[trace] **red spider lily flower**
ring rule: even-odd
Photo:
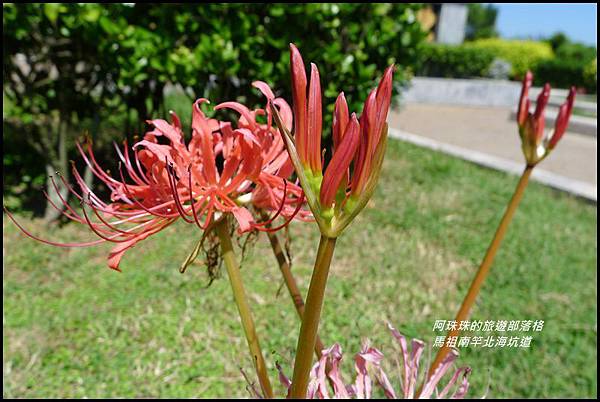
[[[61,197],[64,208],[53,205],[70,219],[88,226],[100,239],[95,241],[75,243],[60,243],[42,239],[30,233],[19,224],[9,212],[8,215],[26,235],[44,243],[65,247],[81,247],[99,244],[107,241],[118,244],[110,251],[108,266],[117,271],[122,257],[127,250],[181,218],[188,223],[195,223],[203,230],[208,230],[212,222],[223,214],[231,213],[238,222],[240,233],[252,230],[272,231],[280,229],[297,216],[303,219],[310,219],[310,212],[302,210],[303,192],[299,186],[286,180],[293,170],[282,140],[270,123],[260,125],[255,118],[265,110],[250,111],[240,104],[228,105],[243,112],[235,130],[230,123],[207,118],[199,107],[206,99],[200,99],[193,104],[192,137],[187,146],[184,141],[181,123],[176,114],[171,112],[172,123],[159,119],[148,121],[154,128],[145,134],[144,138],[133,146],[133,158],[125,142],[122,151],[116,147],[120,159],[118,180],[113,177],[98,165],[88,141],[86,151],[78,144],[78,148],[85,162],[93,172],[111,191],[110,203],[103,202],[86,184],[73,165],[73,174],[80,188],[80,193],[59,176],[69,190],[92,211],[94,216],[84,207],[79,214]],[[273,212],[273,216],[265,222],[256,222],[246,205]],[[279,106],[284,119],[291,128],[291,109],[281,98],[273,101]],[[281,215],[286,219],[282,225],[269,228],[265,226]],[[158,143],[161,136],[168,144]],[[124,171],[133,183],[128,183]]]
[[[340,345],[336,343],[331,347],[322,351],[321,358],[316,362],[311,371],[307,395],[307,399],[372,399],[374,387],[379,388],[387,399],[415,399],[417,390],[419,386],[420,362],[425,346],[421,340],[412,340],[410,351],[408,345],[407,339],[388,323],[388,327],[399,346],[402,363],[399,369],[399,377],[400,388],[398,393],[394,388],[392,382],[383,369],[384,354],[376,348],[369,346],[368,341],[363,342],[361,351],[355,355],[354,360],[355,379],[353,383],[348,384],[343,378],[341,368],[343,354]],[[422,391],[418,398],[455,399],[464,399],[469,387],[468,377],[471,371],[469,367],[457,368],[441,390],[436,389],[445,375],[449,373],[458,356],[458,351],[452,350],[434,374],[422,384]],[[279,374],[280,383],[289,391],[292,382],[284,373],[280,365],[276,364]],[[260,393],[250,385],[255,396],[262,397]]]
[[[216,106],[215,111],[227,108],[237,111],[240,115],[237,131],[242,133],[248,138],[253,138],[254,152],[247,157],[257,162],[260,166],[258,173],[250,178],[254,185],[243,195],[238,196],[238,203],[246,203],[250,201],[255,208],[270,211],[276,211],[273,217],[264,222],[257,223],[252,221],[246,230],[256,229],[263,231],[271,231],[280,229],[296,216],[304,220],[311,219],[311,212],[301,208],[304,200],[304,194],[298,185],[287,180],[294,170],[283,140],[272,123],[273,117],[270,108],[251,111],[245,106],[236,102],[226,102]],[[281,98],[276,98],[268,85],[261,81],[257,81],[252,84],[266,96],[268,104],[272,104],[278,107],[286,127],[291,128],[293,118],[290,106]],[[287,219],[285,223],[277,227],[269,229],[265,225],[272,222],[279,214]],[[262,124],[257,121],[257,116],[266,116],[266,124]]]
[[[181,217],[188,223],[196,223],[201,229],[206,230],[214,219],[215,213],[231,213],[238,222],[240,233],[261,227],[254,219],[250,211],[244,206],[252,201],[253,192],[267,187],[271,190],[270,199],[274,202],[279,194],[296,192],[300,196],[300,191],[297,187],[288,189],[287,181],[275,175],[282,169],[284,161],[276,161],[277,156],[272,154],[270,147],[265,147],[265,133],[256,122],[254,113],[238,104],[225,103],[216,108],[231,106],[243,111],[237,128],[232,127],[231,123],[220,122],[217,126],[210,126],[210,121],[200,109],[200,104],[207,101],[201,98],[193,105],[192,138],[188,147],[178,145],[179,139],[171,140],[170,148],[176,158],[156,152],[157,156],[163,158],[167,167],[170,189]],[[282,214],[289,210],[290,199],[283,199],[280,194],[278,201],[282,206]],[[164,129],[175,131],[176,127],[163,125]],[[151,146],[143,141],[135,145]],[[153,121],[154,126],[161,122]],[[280,188],[279,193],[273,188]]]
[[[88,141],[83,147],[77,143],[78,149],[87,165],[96,177],[102,181],[111,191],[111,203],[105,203],[89,188],[73,164],[72,172],[81,192],[79,192],[58,174],[63,184],[84,206],[80,214],[61,196],[55,180],[51,178],[54,189],[60,198],[63,208],[58,208],[44,190],[44,194],[52,206],[69,219],[88,226],[100,239],[94,241],[82,242],[62,243],[46,240],[34,235],[18,223],[12,215],[5,209],[7,215],[27,236],[44,243],[61,247],[86,247],[106,242],[117,243],[109,253],[108,266],[112,269],[120,271],[119,264],[125,252],[141,241],[165,228],[177,220],[179,216],[172,198],[168,193],[166,185],[166,173],[153,165],[144,172],[140,165],[140,160],[147,163],[146,155],[135,155],[135,166],[133,165],[126,144],[123,152],[116,148],[120,158],[136,184],[128,185],[114,178],[99,166],[92,151],[91,143]]]
[[[576,94],[575,87],[571,87],[566,102],[560,106],[556,121],[554,130],[546,137],[544,132],[545,124],[545,109],[548,103],[550,96],[550,84],[545,84],[537,99],[536,106],[534,113],[530,113],[530,108],[529,89],[531,88],[533,77],[532,73],[528,71],[525,76],[523,81],[521,94],[517,114],[517,121],[519,128],[519,132],[522,142],[522,148],[528,165],[534,166],[546,157],[562,137],[566,131],[574,103]]]
[[[322,152],[321,147],[322,119],[321,89],[318,68],[312,63],[310,81],[307,80],[303,59],[296,47],[290,43],[294,120],[294,137],[280,119],[277,110],[273,108],[274,117],[285,139],[287,148],[313,214],[318,223],[322,233],[330,237],[337,237],[367,203],[375,189],[384,155],[387,136],[387,126],[386,121],[391,100],[393,65],[386,70],[377,88],[371,91],[365,103],[360,120],[354,113],[350,114],[343,92],[337,98],[334,111],[333,132],[333,154],[331,160],[324,173],[322,171]],[[350,173],[351,163],[354,167]]]

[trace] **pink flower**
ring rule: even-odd
[[[546,137],[544,132],[545,124],[545,109],[549,101],[550,95],[550,84],[545,84],[537,99],[535,111],[531,114],[530,109],[529,89],[531,88],[533,77],[532,73],[528,71],[523,79],[522,89],[517,112],[517,121],[519,128],[519,132],[522,142],[522,148],[528,164],[533,166],[545,158],[556,145],[566,131],[571,114],[575,98],[575,87],[571,88],[566,101],[560,106],[556,121],[554,130]]]
[[[354,113],[350,114],[343,92],[337,98],[334,111],[333,133],[333,154],[330,162],[323,173],[322,162],[323,153],[321,147],[322,123],[322,108],[320,78],[318,69],[315,64],[311,64],[310,80],[307,80],[303,59],[296,47],[290,44],[294,119],[294,137],[274,111],[275,118],[286,141],[286,145],[313,214],[322,232],[329,237],[337,237],[366,204],[374,191],[382,164],[387,136],[387,127],[386,120],[391,100],[393,65],[386,70],[377,88],[372,90],[365,102],[360,119]]]
[[[413,340],[409,349],[407,339],[388,323],[388,327],[400,348],[402,364],[399,371],[400,390],[396,391],[390,379],[383,370],[382,365],[385,355],[377,349],[370,346],[368,341],[364,342],[360,352],[354,356],[354,379],[353,383],[347,383],[342,376],[341,365],[343,356],[341,347],[337,343],[328,349],[323,350],[321,357],[311,370],[307,395],[307,399],[349,399],[353,398],[362,399],[371,399],[375,388],[379,388],[388,399],[402,398],[407,399],[414,399],[420,382],[419,375],[428,372],[419,369],[421,359],[425,345],[421,340]],[[452,399],[461,399],[465,397],[469,387],[468,376],[471,371],[469,367],[456,368],[443,387],[439,389],[441,381],[450,371],[459,354],[453,349],[432,376],[422,384],[422,388],[419,398],[427,399],[431,398],[442,399],[448,397]],[[292,382],[283,372],[281,366],[277,364],[281,384],[289,391]],[[261,397],[260,393],[254,391],[256,396]]]

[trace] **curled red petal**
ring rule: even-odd
[[[267,83],[263,81],[254,81],[251,85],[258,89],[259,89],[268,100],[272,100],[276,97]]]
[[[231,211],[233,214],[239,225],[239,229],[238,231],[240,234],[251,230],[253,225],[254,219],[252,215],[246,208],[242,207],[234,207]]]
[[[284,99],[280,98],[276,98],[271,102],[279,108],[279,112],[282,119],[285,127],[288,131],[292,129],[293,117],[292,110],[289,105]],[[277,137],[280,138],[282,137]]]
[[[244,105],[240,103],[236,102],[222,102],[213,109],[218,110],[228,108],[237,111],[243,118],[245,123],[249,125],[252,130],[256,130],[256,122],[254,117],[249,109]]]

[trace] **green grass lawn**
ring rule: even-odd
[[[253,372],[225,272],[209,289],[204,267],[195,264],[182,276],[177,269],[200,235],[192,225],[178,224],[143,242],[125,256],[120,274],[105,267],[109,245],[85,249],[58,249],[25,239],[6,218],[4,222],[3,397],[176,397],[247,396],[246,384],[238,368]],[[346,376],[353,371],[353,356],[365,336],[392,361],[396,348],[383,323],[388,319],[405,334],[431,343],[437,334],[431,328],[436,319],[452,319],[493,234],[517,181],[516,177],[489,170],[441,154],[391,140],[379,188],[369,205],[338,241],[327,291],[320,333],[326,345],[338,341],[345,351]],[[474,309],[472,320],[545,320],[543,332],[534,333],[531,348],[501,349],[468,348],[461,351],[460,363],[472,366],[470,397],[480,397],[490,385],[488,397],[592,397],[597,394],[596,206],[531,182]],[[282,280],[263,234],[246,254],[242,269],[272,379],[276,383],[275,361],[281,362],[289,375],[300,323],[284,289],[276,294]],[[294,222],[291,229],[294,270],[304,293],[307,287],[318,240],[315,224]],[[47,231],[40,222],[21,219],[37,233],[53,239],[88,239],[92,236],[74,223]],[[398,388],[394,369],[389,375]]]

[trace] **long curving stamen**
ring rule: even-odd
[[[61,247],[84,247],[101,244],[106,241],[102,239],[88,242],[74,243],[62,243],[54,242],[46,240],[34,235],[28,231],[21,225],[18,222],[12,215],[4,205],[3,208],[6,214],[21,231],[25,235],[33,239],[46,244]]]
[[[96,208],[92,205],[90,205],[91,209],[95,212],[94,213],[103,224],[112,230],[118,232],[128,235],[132,234],[131,233],[130,231],[123,230],[113,225],[117,224],[115,223],[111,223],[105,220],[98,212],[97,208]],[[135,222],[138,223],[144,223],[152,221],[158,219],[156,218],[149,218],[151,219],[147,219],[142,222]]]
[[[126,153],[127,159],[120,150],[117,144],[113,141],[113,145],[116,150],[120,160],[124,163],[130,177],[134,180],[137,185],[144,186],[149,184],[145,183],[137,174],[134,170],[129,159],[127,152],[127,144],[124,140],[124,149]]]
[[[285,205],[287,193],[287,180],[283,179],[284,186],[282,200],[278,209],[276,213],[270,218],[263,222],[255,223],[255,226],[262,226],[267,225],[274,221],[281,213],[282,212]]]
[[[158,216],[165,218],[173,218],[173,215],[167,215],[156,211],[152,211],[146,207],[135,198],[137,197],[133,197],[129,191],[128,186],[124,184],[124,189],[128,197],[132,199],[134,203],[144,210],[145,211],[153,215]],[[119,165],[119,169],[120,175],[124,183],[125,183],[122,170],[120,163]],[[167,203],[168,204],[171,202]]]
[[[56,183],[53,176],[49,175],[50,179],[55,191],[63,205],[75,216],[69,219],[83,223],[83,218],[74,210],[72,208],[69,204],[63,197],[60,192]],[[43,193],[51,204],[56,209],[60,211],[52,201],[46,191],[43,191]],[[70,216],[65,214],[68,218]]]
[[[79,143],[75,143],[78,149],[87,166],[91,169],[94,174],[108,186],[111,191],[115,190],[114,184],[119,184],[117,181],[103,171],[99,165],[91,157],[93,153],[90,146],[88,144],[88,151],[90,155],[89,159],[85,152]]]
[[[176,187],[175,174],[174,170],[171,165],[167,163],[166,166],[167,170],[167,174],[172,195],[175,201],[175,205],[181,216],[187,223],[194,223],[193,220],[187,218],[187,215],[184,210],[180,200],[178,191]]]
[[[202,229],[203,227],[199,221],[198,216],[196,212],[194,204],[195,204],[194,200],[192,187],[191,170],[191,164],[188,168],[189,195],[190,197],[191,209],[193,214],[194,220],[197,226]],[[207,198],[207,194],[201,198],[200,202],[201,202]]]
[[[43,195],[46,199],[55,210],[69,219],[79,223],[84,223],[83,218],[82,218],[77,215],[73,215],[69,213],[63,208],[58,208],[54,202],[51,199],[47,192],[43,189],[42,190]]]
[[[77,197],[81,202],[83,199],[83,195],[90,194],[94,197],[94,201],[98,204],[105,208],[107,207],[107,204],[102,201],[87,185],[85,181],[77,170],[74,163],[72,163],[72,174],[80,188],[82,192],[81,196],[77,194],[73,191],[74,195],[75,193]],[[69,185],[59,172],[56,173],[61,179],[64,184],[68,187]],[[114,192],[116,188],[110,187],[112,192]]]
[[[115,237],[106,237],[102,232],[101,234],[100,229],[96,228],[96,226],[89,218],[86,211],[85,207],[83,207],[82,210],[87,224],[94,233],[101,238],[107,241],[117,243],[122,243],[130,240],[130,238],[122,239],[117,239],[117,237],[122,237],[125,235],[120,234],[116,234]],[[85,201],[82,202],[85,203]]]
[[[276,227],[264,229],[265,228],[257,228],[257,230],[261,231],[272,232],[277,231],[288,225],[291,221],[299,212],[303,204],[304,200],[304,193],[302,193],[302,194],[296,208],[289,218],[287,218],[285,222],[281,225]]]

